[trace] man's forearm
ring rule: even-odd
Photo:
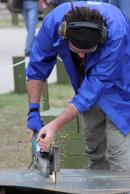
[[[27,83],[28,96],[29,102],[30,103],[40,103],[40,101],[44,85],[44,82],[40,80],[29,80]]]
[[[52,126],[52,130],[55,132],[58,132],[64,125],[68,123],[72,120],[77,116],[78,116],[79,113],[75,106],[73,104],[69,104],[67,108],[55,119],[50,123],[48,124]]]

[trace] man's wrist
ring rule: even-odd
[[[29,110],[32,109],[37,108],[35,109],[40,109],[40,104],[36,103],[30,103],[29,106]]]
[[[40,108],[40,104],[36,103],[30,103],[29,106],[29,110],[28,114],[32,113],[33,112],[39,112]]]
[[[29,114],[32,112],[39,112],[39,109],[37,108],[31,108],[28,113]]]

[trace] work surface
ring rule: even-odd
[[[37,171],[33,170],[22,170],[1,171],[0,174],[0,188],[5,188],[11,186],[11,187],[22,188],[22,187],[30,189],[41,189],[45,191],[53,192],[68,193],[73,193],[100,194],[121,193],[123,192],[130,191],[130,173],[123,173],[107,171],[97,170],[75,169],[61,169],[58,180],[56,184],[55,185],[52,179],[53,178],[47,179],[43,178]]]

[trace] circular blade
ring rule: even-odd
[[[39,168],[41,175],[45,177],[46,178],[48,178],[50,174],[50,167],[49,160],[47,159],[39,158]]]

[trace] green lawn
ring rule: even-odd
[[[27,94],[26,94],[7,93],[9,94],[6,94],[0,95],[0,149],[0,169],[9,168],[23,168],[28,167],[31,161],[31,144],[25,131],[26,123],[28,108]],[[66,85],[50,84],[49,87],[49,97],[50,107],[66,107],[69,101],[73,96],[73,90],[70,86]]]

